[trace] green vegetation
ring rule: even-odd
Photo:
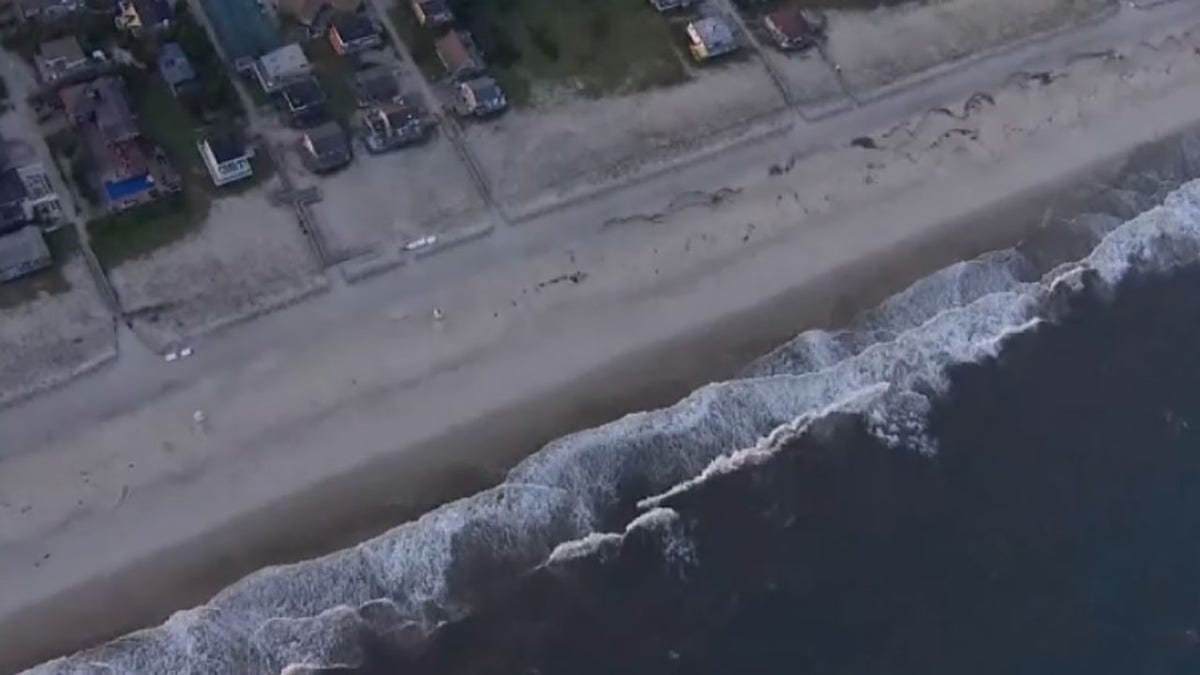
[[[71,226],[67,225],[46,234],[46,241],[55,262],[52,266],[36,273],[0,284],[0,309],[11,308],[32,300],[41,295],[57,295],[70,290],[71,286],[61,272],[61,266],[78,253],[79,248],[77,231]]]
[[[40,44],[45,41],[71,35],[75,36],[86,53],[104,46],[120,36],[114,25],[111,9],[106,12],[91,11],[74,14],[52,23],[33,22],[20,24],[8,30],[0,41],[4,48],[18,54],[31,63]]]
[[[400,38],[409,50],[417,66],[428,79],[435,80],[444,75],[444,70],[436,54],[434,43],[435,37],[434,32],[420,25],[417,20],[408,3],[403,0],[397,0],[390,9],[389,14]]]
[[[684,81],[687,76],[673,38],[671,25],[655,12],[647,0],[451,0],[458,22],[472,33],[489,66],[489,70],[517,106],[529,105],[533,83],[542,82],[572,87],[589,96],[631,93]],[[432,32],[419,27],[406,3],[396,11],[400,31],[422,69],[437,76],[444,74],[435,53]]]
[[[211,42],[205,29],[192,14],[185,3],[180,3],[168,39],[178,43],[197,72],[200,85],[184,99],[192,115],[200,119],[221,124],[230,124],[235,118],[244,116],[245,112],[235,89],[228,76],[225,65]]]
[[[331,116],[344,126],[348,124],[357,106],[357,100],[353,87],[353,75],[357,63],[356,56],[344,57],[337,54],[328,40],[322,38],[304,42],[304,49],[313,65],[313,71],[327,98],[326,107]]]
[[[121,212],[90,221],[87,225],[88,237],[93,250],[103,266],[109,269],[125,261],[138,258],[181,239],[198,228],[207,214],[210,203],[206,200],[196,200],[193,194],[186,191]]]

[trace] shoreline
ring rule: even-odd
[[[172,610],[198,602],[237,577],[267,564],[335,549],[382,530],[453,496],[461,496],[502,478],[499,472],[554,437],[628,412],[671,403],[699,385],[733,375],[745,364],[806,328],[837,325],[922,276],[961,259],[1014,244],[1040,228],[1048,207],[1114,170],[1135,151],[1195,126],[1197,93],[1178,91],[1119,110],[1083,133],[1077,128],[1016,150],[999,165],[974,167],[828,214],[720,258],[716,266],[684,270],[653,287],[631,286],[584,309],[608,313],[607,319],[659,324],[639,331],[573,325],[581,312],[560,310],[551,326],[564,330],[548,355],[546,338],[508,340],[481,361],[469,359],[444,378],[444,388],[488,377],[496,360],[509,357],[526,364],[567,364],[553,375],[528,376],[507,388],[504,403],[452,420],[451,429],[395,444],[385,452],[366,450],[344,461],[345,468],[314,482],[292,474],[290,489],[274,495],[255,494],[256,501],[233,518],[210,522],[197,533],[171,532],[156,548],[100,578],[92,577],[55,593],[25,592],[24,606],[7,606],[0,622],[0,669],[26,665],[160,619]],[[204,494],[204,486],[242,467],[227,467],[156,488]],[[290,456],[263,454],[252,464],[262,477],[285,475]],[[589,332],[625,338],[616,349],[595,353],[583,338]],[[137,496],[143,509],[154,503],[151,489]],[[866,229],[882,221],[891,225],[886,233]],[[1001,194],[981,204],[974,194]],[[102,526],[90,538],[105,542]],[[1129,118],[1146,126],[1132,129]]]

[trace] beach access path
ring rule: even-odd
[[[1195,120],[1199,93],[1178,91],[1175,99],[1077,136],[1025,152],[1019,166],[963,174],[959,188],[890,197],[801,225],[776,242],[751,242],[753,219],[721,231],[705,231],[703,205],[750,194],[774,166],[872,133],[916,114],[1000,85],[1014,73],[1057,67],[1074,55],[1096,53],[1200,20],[1200,4],[1180,2],[1143,10],[1127,7],[1106,20],[980,59],[841,115],[745,144],[510,226],[479,240],[195,342],[192,357],[167,364],[123,330],[118,338],[121,357],[113,367],[0,413],[0,618],[0,670],[161,618],[262,562],[247,550],[281,547],[269,539],[335,520],[390,491],[396,503],[419,505],[422,487],[362,484],[358,490],[322,491],[324,482],[412,449],[412,475],[436,463],[500,468],[536,446],[498,452],[452,443],[452,432],[489,419],[492,436],[474,439],[479,446],[548,438],[563,431],[561,419],[587,419],[585,408],[624,400],[631,409],[696,384],[677,374],[696,370],[696,353],[671,353],[676,340],[765,304],[766,297],[808,283],[824,297],[811,317],[788,316],[772,335],[716,351],[742,358],[807,320],[827,319],[847,270],[928,235],[946,234],[948,245],[903,274],[917,276],[977,247],[1001,244],[1005,235],[995,232],[954,240],[941,223],[1109,156]],[[244,518],[288,503],[272,522]],[[654,368],[622,359],[654,351]],[[590,276],[581,283],[555,281],[586,267]],[[320,494],[319,504],[286,501],[301,493]],[[434,307],[445,310],[444,321],[430,320]],[[769,219],[774,210],[766,201],[757,211]],[[678,254],[651,258],[669,246]],[[527,403],[521,418],[506,414]]]

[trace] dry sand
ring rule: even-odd
[[[421,299],[396,303],[351,325],[311,323],[312,339],[264,351],[246,364],[166,388],[155,399],[113,413],[85,429],[64,430],[43,445],[0,460],[0,668],[53,654],[163,616],[260,564],[345,542],[365,520],[376,526],[445,496],[444,489],[497,479],[499,469],[557,433],[636,407],[662,403],[701,381],[729,374],[746,358],[804,327],[822,324],[938,266],[1015,240],[1038,223],[1043,201],[1066,181],[1079,181],[1143,143],[1194,123],[1200,100],[1200,59],[1196,34],[1131,46],[1123,60],[1081,60],[1046,83],[1019,78],[993,94],[994,102],[941,101],[950,108],[873,132],[881,150],[837,147],[788,159],[803,131],[774,140],[778,165],[724,165],[725,190],[679,191],[603,214],[587,240],[541,248],[530,240],[524,253],[483,273],[461,276]],[[495,239],[453,253],[464,266],[500,246]],[[416,278],[406,270],[368,282],[386,290]],[[435,305],[448,313],[443,323],[428,320]],[[581,284],[560,280],[574,271],[588,275]],[[206,411],[206,424],[192,424],[197,409]],[[505,233],[522,245],[522,230]]]
[[[214,201],[206,223],[191,235],[145,257],[124,262],[110,271],[109,277],[120,298],[124,310],[133,315],[142,335],[159,347],[295,301],[325,288],[327,283],[301,233],[292,210],[271,205],[263,188],[240,195],[226,196]]]

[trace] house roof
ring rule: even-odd
[[[483,101],[496,101],[503,98],[503,93],[499,86],[494,79],[487,77],[479,77],[471,80],[465,83],[471,90],[477,99]]]
[[[335,122],[330,121],[317,126],[307,131],[306,135],[318,155],[339,154],[348,151],[348,144],[346,135],[342,128]]]
[[[25,184],[16,168],[8,168],[0,173],[0,205],[5,205],[15,203],[19,203],[27,197],[27,190]]]
[[[387,120],[389,125],[393,128],[399,128],[412,121],[421,119],[417,109],[410,105],[404,102],[395,102],[382,105],[377,108],[378,112]]]
[[[232,134],[222,134],[206,139],[205,142],[217,163],[222,163],[246,157],[246,148],[243,142],[238,138]]]
[[[454,70],[471,63],[474,57],[474,45],[470,34],[464,31],[451,30],[436,40],[436,49],[442,61],[448,69]]]
[[[786,6],[768,13],[767,18],[779,33],[790,39],[798,39],[812,34],[813,28],[804,17],[802,12],[798,7]]]
[[[178,43],[163,43],[158,59],[158,68],[164,80],[173,87],[196,78],[196,73],[186,55]]]
[[[48,61],[58,60],[75,61],[83,60],[85,57],[77,39],[73,35],[51,40],[42,43],[39,48],[39,54],[43,60]]]
[[[445,0],[414,0],[414,4],[420,7],[422,12],[428,17],[451,17],[452,13],[448,4]]]
[[[132,3],[137,12],[139,18],[143,25],[151,25],[163,22],[168,21],[172,18],[172,11],[169,3],[165,0],[132,0]]]
[[[311,24],[324,9],[329,8],[347,13],[356,13],[362,6],[364,0],[282,0],[282,6],[305,25]]]
[[[302,48],[296,43],[291,43],[263,55],[259,62],[261,68],[268,78],[277,79],[308,72],[311,66]]]
[[[716,17],[705,17],[692,22],[690,26],[702,42],[709,47],[720,45],[732,44],[734,40],[732,29],[724,20]]]
[[[324,101],[326,96],[315,77],[309,77],[292,83],[284,87],[281,93],[287,105],[293,110],[298,110]]]
[[[381,65],[371,67],[354,74],[354,84],[357,96],[360,100],[371,101],[383,101],[392,99],[399,95],[400,91],[399,83],[395,75],[390,68]]]
[[[340,14],[334,18],[332,26],[343,42],[348,42],[371,37],[377,34],[376,28],[373,22],[367,17],[356,14]]]
[[[40,229],[32,225],[0,237],[0,270],[10,269],[38,263],[50,259],[50,253]]]
[[[109,142],[137,136],[138,132],[133,113],[126,98],[123,81],[119,78],[109,76],[64,88],[59,93],[60,99],[69,117],[78,122],[93,122]]]

